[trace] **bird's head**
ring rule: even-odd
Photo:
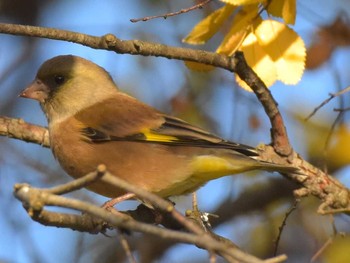
[[[33,82],[24,90],[20,93],[19,97],[30,98],[39,101],[41,106],[49,121],[53,121],[71,116],[83,109],[96,103],[100,102],[106,98],[117,92],[117,88],[108,72],[101,67],[83,58],[71,55],[61,55],[48,60],[41,65]]]

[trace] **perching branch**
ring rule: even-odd
[[[284,255],[264,261],[258,259],[250,255],[243,252],[236,247],[232,245],[218,241],[206,232],[192,222],[181,215],[176,210],[171,203],[153,194],[133,186],[122,180],[113,176],[106,171],[104,166],[99,166],[97,171],[64,185],[59,186],[51,189],[39,189],[33,188],[26,184],[15,185],[15,197],[20,200],[32,218],[47,225],[53,225],[59,222],[59,227],[68,227],[72,229],[94,233],[98,224],[101,220],[116,228],[121,228],[153,235],[175,241],[192,244],[223,256],[229,262],[280,262],[286,259]],[[55,195],[61,193],[66,193],[71,190],[86,186],[86,184],[97,179],[104,180],[117,186],[126,191],[135,190],[135,194],[141,199],[145,199],[152,205],[172,214],[177,221],[179,217],[183,217],[180,222],[193,233],[187,233],[171,230],[140,222],[133,220],[129,217],[116,215],[107,211],[103,208],[84,202]],[[45,210],[45,206],[54,206],[68,208],[83,212],[93,217],[91,219],[86,215],[81,216],[70,214],[50,212]]]

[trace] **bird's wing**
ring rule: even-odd
[[[220,148],[231,149],[241,153],[245,155],[252,156],[256,156],[258,155],[255,149],[249,146],[225,140],[208,132],[181,120],[174,117],[163,115],[164,122],[158,128],[150,130],[151,133],[154,133],[159,136],[160,135],[171,136],[175,137],[175,140],[171,142],[173,145],[177,145],[194,146],[208,148]]]
[[[208,148],[218,148],[234,150],[248,156],[257,156],[258,154],[254,148],[244,145],[224,140],[212,134],[179,119],[160,113],[148,106],[139,102],[128,96],[120,96],[97,104],[77,114],[76,117],[83,125],[81,131],[83,138],[93,143],[105,143],[109,141],[131,141],[143,143],[153,143],[176,146],[184,146]],[[135,100],[130,105],[121,100]]]

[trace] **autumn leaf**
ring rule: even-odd
[[[215,11],[208,16],[197,24],[187,36],[182,40],[183,42],[195,45],[202,44],[206,42],[219,30],[223,23],[232,13],[235,10],[236,6],[230,5],[225,5],[225,6]]]
[[[342,16],[338,16],[330,25],[326,25],[321,27],[317,32],[310,47],[308,48],[307,52],[306,69],[315,69],[322,65],[325,61],[329,60],[335,50],[339,47],[346,47],[350,45],[350,27],[348,22]]]
[[[249,26],[253,24],[253,20],[257,17],[258,9],[257,5],[250,5],[242,7],[239,11],[235,16],[232,22],[231,27],[229,31],[225,36],[222,42],[217,49],[216,52],[221,54],[232,55],[241,45],[248,32]],[[261,20],[259,17],[259,21]]]
[[[235,13],[233,18],[230,29],[218,47],[216,52],[222,54],[231,55],[238,50],[241,50],[244,54],[248,64],[268,87],[272,85],[277,79],[286,84],[295,84],[300,80],[305,68],[305,60],[306,54],[303,40],[290,28],[286,24],[273,20],[262,20],[259,13],[262,4],[267,1],[245,0],[222,0],[228,4],[212,13],[196,25],[191,32],[183,41],[192,44],[202,44],[209,40],[220,28],[224,22],[230,18],[231,14]],[[294,23],[295,19],[295,0],[284,0],[282,1],[272,0],[268,8],[268,12],[276,16],[282,17],[288,23]],[[187,61],[186,64],[188,68],[200,71],[209,71],[213,67],[206,65]],[[239,85],[248,90],[251,89],[238,77],[236,77]]]
[[[296,15],[296,0],[272,0],[269,5],[267,10],[271,15],[282,18],[287,24],[293,24],[295,23]]]
[[[270,86],[276,81],[277,75],[276,69],[273,60],[267,55],[265,50],[260,46],[256,37],[252,31],[245,39],[240,49],[244,54],[246,60],[249,66],[253,69],[266,85],[266,86]],[[239,85],[245,89],[251,91],[250,87],[244,82],[236,75],[236,79]]]
[[[257,4],[262,3],[267,1],[257,0],[221,0],[221,1],[226,3],[228,4],[241,6],[242,5]]]
[[[285,84],[295,84],[300,80],[304,70],[305,65],[306,51],[304,43],[300,36],[287,26],[285,24],[272,20],[265,20],[255,29],[255,34],[259,43],[266,53],[275,63],[275,67],[277,74],[277,78]]]

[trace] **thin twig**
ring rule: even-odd
[[[127,258],[129,262],[130,263],[135,263],[137,262],[131,251],[129,244],[127,240],[124,232],[119,229],[117,230],[118,234],[119,240],[126,254]]]
[[[328,98],[325,100],[310,113],[305,119],[305,121],[307,121],[313,116],[317,113],[318,110],[328,103],[334,98],[339,96],[349,91],[350,91],[350,86],[336,93],[329,93],[329,98]]]
[[[106,166],[104,165],[99,165],[96,170],[96,171],[90,173],[80,178],[74,180],[68,183],[50,188],[51,189],[43,189],[50,193],[58,195],[60,195],[74,191],[82,188],[98,180],[103,176],[105,175],[106,171]]]
[[[343,117],[345,112],[344,111],[340,111],[337,116],[332,125],[326,139],[323,152],[323,155],[326,161],[327,157],[328,150],[332,135],[333,135],[336,125],[340,122]],[[325,168],[325,172],[327,172],[327,165]]]
[[[130,21],[134,23],[137,22],[142,21],[144,22],[152,19],[161,18],[167,19],[168,17],[175,16],[177,15],[186,13],[194,10],[203,8],[204,5],[208,4],[208,3],[213,0],[206,0],[202,2],[191,7],[182,9],[178,11],[164,14],[160,15],[150,16],[145,17],[136,19],[130,19]]]
[[[291,214],[297,207],[297,205],[299,202],[300,201],[296,199],[293,204],[289,209],[285,215],[280,227],[279,228],[278,236],[277,237],[275,242],[274,251],[273,255],[276,256],[277,254],[278,247],[283,230],[286,225],[286,222],[288,218]]]
[[[334,108],[333,110],[337,112],[342,112],[349,111],[350,109],[350,107],[345,107],[347,108]]]

